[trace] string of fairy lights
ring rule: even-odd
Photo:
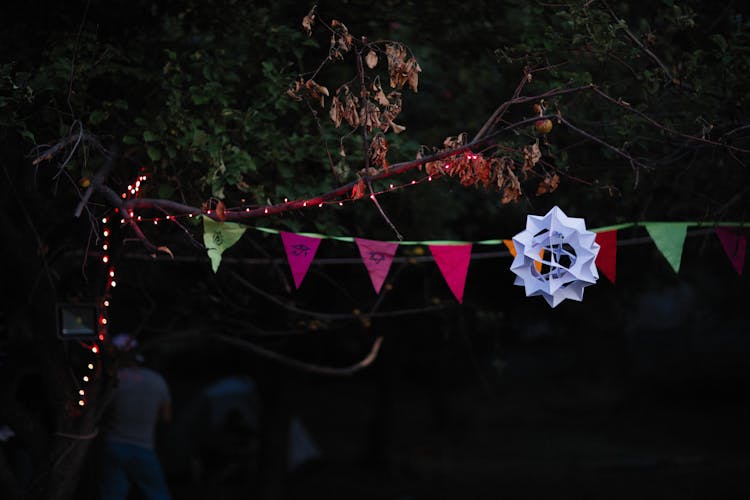
[[[112,292],[117,286],[115,266],[110,256],[111,246],[111,231],[112,217],[104,216],[101,220],[101,261],[106,270],[104,287],[97,305],[97,336],[92,343],[80,342],[94,357],[86,364],[86,372],[80,379],[82,383],[78,385],[77,401],[78,407],[85,407],[88,401],[87,390],[102,370],[100,354],[108,337],[110,318],[109,313],[112,301]],[[284,198],[284,205],[293,205],[304,208],[321,207],[329,205],[342,206],[348,202],[358,201],[359,197],[348,196],[344,199],[326,200],[291,200]],[[400,190],[434,180],[435,175],[426,175],[401,184],[389,183],[388,187],[375,192],[369,184],[371,192],[368,197],[375,202],[377,196],[391,192]],[[136,223],[147,222],[157,225],[163,221],[175,221],[179,218],[193,218],[195,213],[169,214],[163,216],[147,217],[136,215],[132,210],[127,213]],[[144,172],[146,168],[141,168],[141,174],[120,194],[123,201],[139,197],[142,184],[148,180]],[[228,213],[249,212],[254,208],[244,205],[225,209]],[[468,152],[463,153],[468,160],[475,160],[479,158],[478,154]],[[447,171],[453,166],[448,160],[442,167]],[[209,216],[215,213],[215,209],[206,209],[205,214]],[[122,216],[119,221],[122,226],[128,221]],[[264,207],[264,214],[269,214],[269,207]],[[116,207],[114,213],[119,211]]]

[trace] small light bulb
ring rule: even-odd
[[[158,219],[156,219],[153,221],[154,225],[158,225]]]
[[[93,370],[94,369],[94,365],[91,363],[90,362],[87,366],[87,367],[89,370]]]
[[[414,184],[416,184],[416,182],[417,181],[413,180],[411,182],[412,186]]]
[[[91,349],[92,353],[96,354],[97,352],[98,354],[98,348],[97,346],[93,346]]]
[[[268,208],[265,208],[264,211],[265,214],[268,214],[269,212]]]
[[[85,391],[82,389],[78,391],[79,395],[83,396],[85,395]]]
[[[110,277],[114,277],[115,274],[113,270],[110,270],[109,275]]]
[[[390,189],[393,189],[394,187],[393,183],[392,185],[391,183],[389,186]]]
[[[116,282],[117,281],[113,280],[111,282],[111,287],[116,287]]]
[[[284,203],[288,203],[288,198],[285,197],[284,199]]]
[[[102,257],[102,259],[103,263],[107,263],[109,261],[109,257],[106,255]]]
[[[121,197],[124,199],[128,196],[127,195],[126,193],[122,193]]]
[[[103,232],[103,236],[106,237],[110,236],[108,235],[110,234],[108,229],[105,229]]]
[[[428,179],[429,182],[433,181],[432,180],[432,176],[429,176]]]
[[[89,382],[89,380],[90,380],[88,376],[83,376],[82,379],[84,382]]]
[[[306,207],[307,206],[307,202],[305,202],[307,201],[303,202],[303,207]]]
[[[85,406],[85,401],[83,400],[79,400],[78,403],[80,407],[81,405],[81,407]]]
[[[102,218],[101,222],[105,224],[107,223],[107,218],[105,217],[103,218]]]
[[[105,307],[109,307],[110,303],[109,300],[105,300],[103,303],[103,304]]]
[[[104,243],[106,244],[103,244],[102,249],[106,251],[107,249],[108,251],[108,244]]]
[[[338,204],[340,205],[338,206],[343,206],[343,202],[340,201]]]
[[[323,207],[323,203],[320,203],[318,206],[319,208]]]

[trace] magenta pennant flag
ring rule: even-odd
[[[732,265],[738,274],[742,276],[746,251],[747,238],[745,234],[736,229],[725,227],[717,227],[716,232],[726,253],[730,260]]]
[[[428,245],[431,252],[449,287],[459,302],[462,303],[465,284],[471,255],[472,243],[467,244],[453,245]]]
[[[363,261],[369,273],[371,281],[376,293],[379,293],[390,268],[398,246],[397,242],[391,242],[354,238],[360,252]]]
[[[281,236],[295,284],[295,287],[298,289],[307,272],[316,252],[321,240],[318,238],[310,237],[284,231],[280,231]]]

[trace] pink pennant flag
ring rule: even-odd
[[[617,230],[596,233],[595,241],[601,246],[595,261],[596,265],[609,280],[614,284],[616,277],[616,263],[617,241]]]
[[[467,244],[453,245],[428,245],[431,252],[449,287],[459,302],[462,303],[465,284],[471,255],[472,243]]]
[[[746,251],[747,235],[736,229],[727,227],[717,227],[716,232],[726,253],[730,260],[732,265],[738,274],[742,276]]]
[[[390,268],[398,246],[398,242],[389,242],[354,238],[360,252],[363,261],[369,273],[371,281],[376,293],[379,293]]]
[[[298,289],[307,272],[316,252],[321,240],[318,238],[304,236],[299,234],[280,231],[281,236],[295,284],[295,287]]]

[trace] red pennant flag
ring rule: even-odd
[[[596,265],[607,278],[614,284],[616,276],[616,262],[617,240],[617,230],[596,233],[595,241],[601,246],[595,261]]]
[[[398,247],[398,243],[355,238],[354,239],[359,249],[363,261],[369,273],[375,292],[379,293],[391,266],[393,258]]]
[[[295,287],[298,289],[307,272],[316,252],[321,240],[318,238],[309,237],[284,231],[280,231],[281,236],[295,284]]]
[[[437,265],[441,271],[449,287],[459,302],[462,303],[466,278],[471,255],[472,243],[467,244],[455,245],[428,245]]]
[[[746,251],[747,235],[735,228],[723,227],[717,227],[716,232],[726,253],[730,260],[732,265],[738,274],[742,276]]]

